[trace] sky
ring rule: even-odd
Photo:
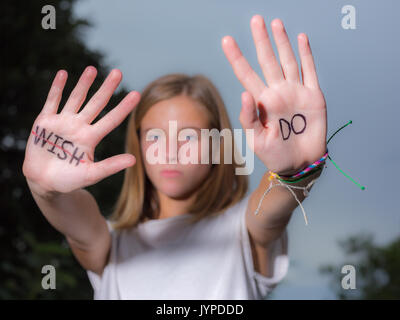
[[[400,70],[399,18],[400,2],[393,0],[372,0],[322,1],[318,0],[238,1],[155,1],[91,0],[77,2],[74,8],[75,15],[93,23],[82,35],[88,47],[103,52],[107,66],[120,69],[123,74],[122,86],[129,90],[142,90],[149,82],[162,75],[174,72],[205,75],[211,79],[222,95],[234,128],[240,129],[239,114],[241,107],[241,94],[244,90],[234,73],[221,48],[221,38],[226,35],[233,36],[247,59],[259,76],[264,80],[258,62],[249,24],[252,16],[257,13],[263,16],[271,37],[270,22],[275,18],[282,18],[299,63],[296,35],[303,32],[309,36],[320,85],[327,103],[328,121],[328,137],[349,120],[353,122],[333,138],[329,145],[329,154],[340,168],[365,187],[363,191],[344,176],[327,159],[327,166],[303,204],[308,216],[309,226],[305,225],[300,207],[296,209],[288,227],[290,267],[286,277],[273,292],[272,299],[336,299],[330,279],[319,272],[319,267],[326,264],[345,265],[347,261],[337,242],[364,232],[372,233],[377,244],[384,245],[400,234],[400,214],[397,201],[398,160],[400,156],[398,133],[400,114],[398,74]],[[353,5],[356,10],[356,29],[342,28],[342,8],[346,5]],[[257,187],[266,167],[256,158],[254,171],[250,177],[250,193]]]

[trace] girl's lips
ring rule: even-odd
[[[174,177],[178,176],[182,174],[180,171],[174,170],[162,170],[161,173],[162,176],[167,177]]]

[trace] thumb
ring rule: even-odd
[[[87,182],[90,184],[94,184],[102,180],[107,177],[112,175],[122,170],[132,166],[136,163],[136,158],[131,154],[119,154],[98,162],[93,163],[88,167],[87,178]]]
[[[242,107],[239,119],[243,128],[246,129],[254,129],[254,133],[256,136],[260,134],[264,127],[263,126],[259,118],[254,100],[252,96],[248,91],[243,92],[241,97],[242,101]]]

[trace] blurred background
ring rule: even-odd
[[[271,294],[270,299],[400,299],[400,213],[398,199],[399,128],[400,106],[398,75],[400,71],[399,18],[400,2],[395,0],[323,1],[316,0],[242,1],[138,1],[106,0],[21,1],[2,1],[1,13],[0,142],[0,299],[92,299],[93,292],[85,271],[76,261],[63,237],[48,223],[34,202],[22,173],[25,145],[33,122],[42,108],[54,76],[59,69],[67,69],[69,76],[61,103],[62,107],[85,67],[92,64],[99,70],[98,76],[88,95],[88,100],[112,68],[120,68],[124,77],[118,90],[99,118],[117,104],[129,90],[141,90],[155,78],[171,72],[200,73],[210,78],[222,94],[234,128],[240,128],[239,115],[243,88],[235,76],[221,49],[221,38],[229,34],[236,39],[243,53],[262,79],[249,24],[253,14],[261,14],[265,19],[270,36],[270,23],[275,17],[283,20],[299,62],[296,35],[304,31],[309,37],[321,87],[327,101],[328,115],[328,136],[351,119],[352,124],[341,131],[329,144],[330,155],[343,170],[366,188],[362,190],[345,177],[327,160],[327,167],[303,204],[308,214],[309,225],[305,226],[300,208],[296,209],[289,226],[289,245],[290,267],[286,277]],[[89,188],[105,216],[109,215],[120,190],[123,176],[121,172]],[[95,161],[124,152],[125,121],[100,143],[96,150]],[[55,265],[57,272],[57,290],[43,290],[41,268],[47,264]],[[356,270],[356,290],[344,290],[341,286],[342,266],[352,264]],[[42,29],[42,7],[49,4],[56,8],[56,29]],[[356,29],[344,29],[342,7],[351,4],[356,10]],[[249,192],[254,190],[266,168],[256,159]]]

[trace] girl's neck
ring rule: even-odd
[[[157,219],[162,219],[172,217],[183,214],[187,213],[187,211],[191,204],[193,203],[195,194],[193,194],[187,197],[179,199],[170,197],[166,195],[159,192],[158,196],[160,201],[160,213]]]

